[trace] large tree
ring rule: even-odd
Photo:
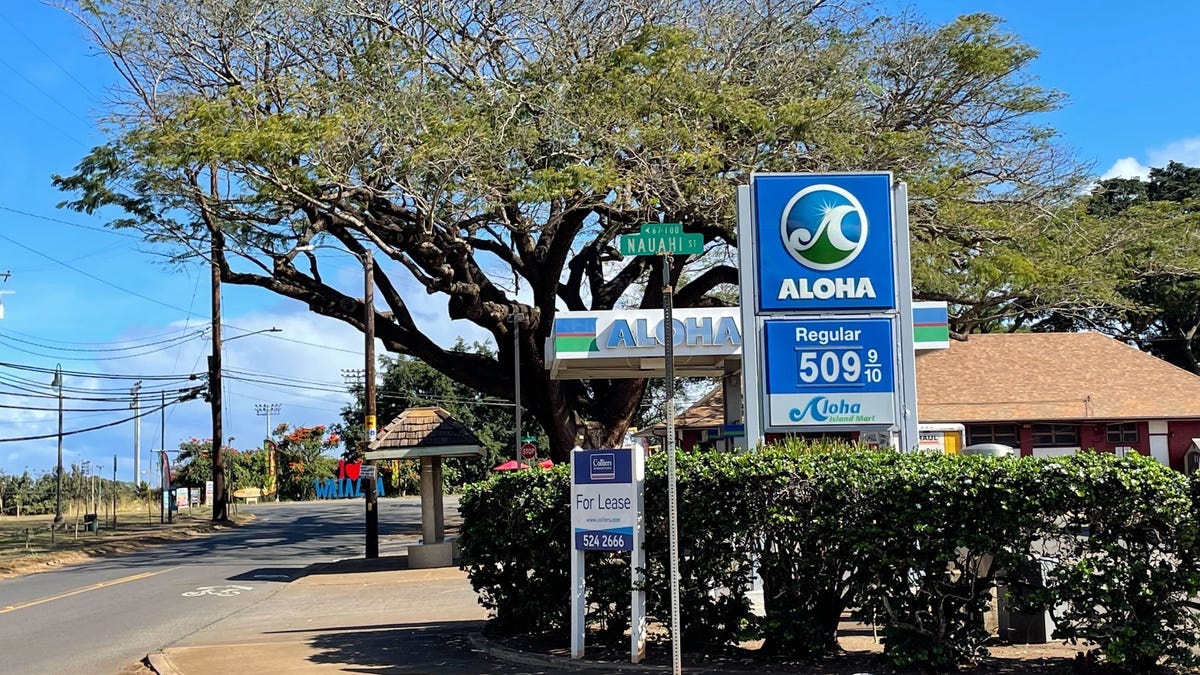
[[[1106,305],[1080,316],[1043,322],[1043,326],[1055,329],[1095,328],[1136,343],[1140,348],[1189,371],[1200,373],[1200,169],[1171,161],[1166,166],[1151,168],[1147,179],[1115,178],[1099,181],[1084,201],[1084,212],[1101,224],[1096,229],[1112,233],[1111,240],[1123,242],[1105,260],[1111,268],[1127,268],[1117,289],[1121,301]]]
[[[1026,69],[1036,54],[987,15],[970,15],[939,27],[909,16],[885,17],[852,0],[595,0],[459,0],[415,4],[373,0],[83,0],[68,5],[125,79],[108,118],[109,140],[57,184],[76,195],[70,206],[89,212],[113,204],[126,210],[113,226],[138,228],[183,260],[214,255],[223,282],[261,287],[306,302],[313,310],[362,328],[363,302],[326,283],[313,245],[335,245],[359,254],[370,248],[383,263],[373,277],[385,308],[375,309],[376,332],[391,353],[414,357],[489,397],[513,397],[512,315],[527,317],[520,344],[524,404],[549,432],[555,459],[562,459],[579,432],[596,446],[619,440],[643,396],[646,380],[554,381],[547,376],[544,347],[556,311],[660,306],[658,260],[618,256],[615,239],[649,221],[679,222],[704,236],[706,255],[676,258],[671,272],[679,307],[725,303],[738,279],[729,248],[736,245],[734,191],[754,171],[891,170],[911,185],[917,295],[951,301],[961,330],[1089,305],[1109,281],[1089,270],[1085,246],[1060,251],[1058,208],[1078,190],[1080,170],[1036,118],[1059,103],[1061,95],[1038,87]],[[425,292],[446,298],[450,318],[469,320],[495,337],[495,355],[455,351],[433,342],[411,308]]]

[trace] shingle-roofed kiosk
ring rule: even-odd
[[[442,481],[442,457],[484,455],[482,443],[467,427],[453,418],[448,411],[438,407],[408,408],[383,428],[375,441],[369,445],[365,458],[369,460],[420,460],[420,490],[422,514],[422,543],[408,547],[409,569],[453,566],[453,544],[445,541]]]

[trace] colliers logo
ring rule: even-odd
[[[615,457],[613,453],[591,454],[590,461],[590,480],[615,480],[616,476],[615,467]]]
[[[781,236],[786,250],[796,261],[814,271],[823,272],[837,270],[853,262],[863,250],[868,238],[868,220],[864,208],[855,196],[843,188],[828,184],[816,184],[802,189],[791,198],[784,209],[781,220]],[[818,277],[814,279],[804,278],[786,278],[781,281],[778,300],[825,300],[833,298],[876,298],[876,293],[869,277]]]
[[[863,249],[868,236],[868,223],[865,211],[857,198],[842,188],[827,183],[806,187],[791,198],[783,212],[781,231],[788,252],[801,264],[818,271],[827,271],[841,268],[853,261]]]

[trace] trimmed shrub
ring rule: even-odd
[[[1040,608],[1063,607],[1056,616],[1055,639],[1095,642],[1105,662],[1128,672],[1145,673],[1156,665],[1197,666],[1195,647],[1200,646],[1200,607],[1192,600],[1200,595],[1200,570],[1197,566],[1198,507],[1196,482],[1140,454],[1124,458],[1102,453],[1086,452],[1044,462],[1038,477],[1037,494],[1045,517],[1039,543],[1033,550],[1033,557],[1046,571],[1046,588],[1033,594],[1031,604]]]
[[[1019,591],[1014,599],[1026,609],[1067,607],[1057,618],[1056,638],[1094,642],[1106,663],[1137,673],[1158,664],[1188,665],[1200,640],[1195,599],[1200,593],[1199,477],[1191,480],[1148,459],[1087,453],[1056,459],[964,457],[868,451],[832,442],[742,454],[682,452],[677,455],[681,574],[681,633],[686,650],[729,648],[749,638],[763,637],[763,655],[805,659],[836,653],[838,621],[847,609],[883,630],[886,656],[897,665],[942,671],[973,662],[987,654],[982,618],[998,576]],[[460,502],[462,563],[499,629],[515,633],[558,633],[565,639],[569,623],[570,467],[508,473],[468,487]],[[588,552],[589,639],[622,643],[629,612],[629,555]],[[660,454],[648,460],[645,502],[648,614],[664,625],[669,619],[666,458]],[[765,617],[753,616],[748,597],[756,568],[763,581]]]
[[[864,471],[864,489],[876,510],[855,557],[866,578],[859,617],[883,627],[886,654],[895,665],[949,670],[987,655],[983,615],[993,597],[997,570],[1020,565],[1036,532],[1035,495],[1025,490],[1026,464],[1007,458],[910,454],[879,457],[870,471]]]
[[[570,548],[569,465],[546,470],[511,471],[465,487],[458,506],[463,522],[459,538],[462,566],[467,572],[481,604],[496,615],[495,628],[511,634],[524,633],[560,632],[565,636],[569,628],[569,554]]]

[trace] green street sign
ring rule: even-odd
[[[681,223],[649,223],[641,225],[639,234],[633,235],[621,235],[619,244],[622,255],[630,256],[655,255],[666,253],[684,255],[695,255],[703,253],[703,238],[701,234],[684,232]]]

